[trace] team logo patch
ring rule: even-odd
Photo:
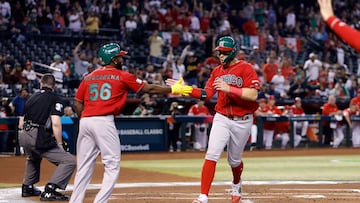
[[[63,107],[64,106],[60,103],[56,103],[55,106],[55,110],[61,112]]]
[[[142,84],[144,82],[140,79],[136,79],[136,82],[140,84]]]

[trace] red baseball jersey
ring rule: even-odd
[[[211,75],[206,84],[205,89],[207,93],[207,98],[211,98],[217,91],[214,89],[213,84],[216,79],[223,79],[228,85],[233,86],[237,88],[254,88],[258,90],[260,89],[260,82],[258,78],[256,73],[250,64],[244,61],[239,61],[239,62],[231,66],[224,69],[222,65],[215,67],[211,74]],[[258,103],[255,101],[250,101],[244,100],[240,98],[236,95],[231,93],[226,93],[220,90],[218,93],[217,103],[215,107],[215,111],[221,114],[228,116],[242,116],[249,113],[253,113],[258,107]]]
[[[360,107],[360,97],[356,96],[357,97],[352,98],[350,102],[351,103],[356,103],[359,109]]]
[[[201,107],[197,104],[195,104],[191,106],[189,110],[188,115],[199,115],[203,116],[210,115],[210,113],[207,107],[205,106],[201,106]]]
[[[292,114],[297,115],[305,115],[305,113],[302,107],[297,108],[295,105],[292,105],[290,108],[290,112],[291,110]]]
[[[137,78],[133,75],[125,71],[119,70],[111,66],[106,66],[98,69],[94,71],[90,74],[85,77],[79,86],[75,98],[78,101],[84,103],[84,109],[81,116],[84,117],[96,116],[109,115],[118,115],[125,104],[129,90],[137,93],[141,90],[145,83],[141,80]]]

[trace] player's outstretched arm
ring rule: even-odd
[[[360,40],[358,40],[360,36],[360,32],[353,28],[348,25],[336,17],[334,14],[332,6],[332,1],[330,0],[318,0],[318,3],[320,7],[320,11],[323,18],[328,26],[342,39],[352,47],[358,51],[360,51]]]
[[[320,8],[320,12],[324,20],[326,21],[332,16],[334,16],[334,14],[332,6],[332,1],[330,0],[318,0],[318,3]]]

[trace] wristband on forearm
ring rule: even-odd
[[[230,87],[230,93],[235,94],[237,96],[241,97],[243,93],[243,92],[242,88],[238,88],[231,86]]]
[[[191,97],[197,98],[201,100],[206,100],[207,95],[205,90],[203,89],[197,88],[193,88],[192,92],[190,94]]]

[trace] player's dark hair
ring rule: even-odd
[[[45,73],[41,79],[41,83],[47,86],[51,87],[55,86],[56,83],[55,78],[52,74],[48,73],[46,75]]]

